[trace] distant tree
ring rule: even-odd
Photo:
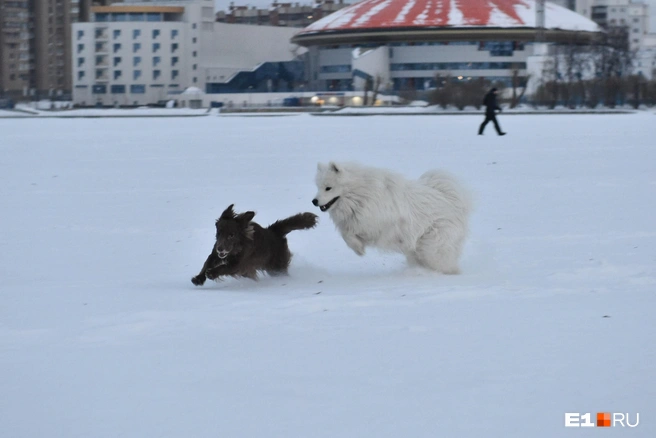
[[[373,83],[372,90],[373,94],[372,98],[371,103],[372,106],[376,104],[377,97],[383,80],[381,75],[376,75],[374,79],[373,78]]]
[[[617,103],[623,103],[625,100],[625,93],[626,87],[624,87],[622,78],[630,75],[632,71],[633,62],[635,55],[629,48],[629,40],[628,27],[609,27],[606,32],[602,34],[594,48],[594,62],[595,76],[601,79],[601,84],[603,96],[604,104],[610,107],[615,107]]]
[[[514,65],[512,71],[512,76],[511,80],[512,92],[510,107],[511,109],[517,107],[521,101],[527,89],[528,82],[530,78],[530,74],[524,77],[519,77],[519,66]],[[518,94],[518,89],[522,89]]]
[[[433,105],[438,105],[442,108],[447,108],[452,102],[452,90],[451,86],[452,80],[450,75],[444,76],[437,74],[435,77],[436,87],[430,95],[429,98],[429,103]]]
[[[372,82],[371,78],[367,77],[365,80],[363,95],[363,106],[368,106],[368,96],[369,98],[368,92],[371,90],[372,86]]]
[[[417,99],[417,90],[416,90],[414,81],[412,78],[399,90],[399,97],[402,102],[409,103]]]

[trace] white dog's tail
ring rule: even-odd
[[[455,177],[448,173],[440,170],[432,170],[423,174],[419,179],[420,183],[440,191],[449,201],[467,217],[471,212],[473,205],[473,200],[471,194]]]

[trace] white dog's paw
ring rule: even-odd
[[[352,249],[357,255],[362,256],[365,254],[365,247],[363,242],[359,237],[355,236],[356,237],[350,237],[346,238],[346,236],[344,239],[348,247]]]

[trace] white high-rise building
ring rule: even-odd
[[[74,24],[72,33],[73,73],[73,100],[78,105],[141,105],[166,100],[170,91],[181,91],[192,83],[203,86],[198,65],[201,53],[201,36],[203,26],[213,26],[214,8],[212,0],[205,0],[187,3],[132,4],[92,7],[92,22]]]
[[[645,48],[651,40],[648,36],[649,34],[649,6],[644,3],[639,3],[632,0],[548,0],[554,3],[569,8],[591,19],[604,27],[614,26],[627,28],[629,40],[629,46],[631,50],[637,50]]]
[[[298,29],[267,26],[255,26],[215,23],[214,0],[158,1],[151,2],[119,3],[91,8],[91,22],[74,24],[72,32],[73,82],[73,100],[76,105],[129,106],[150,104],[169,100],[173,94],[181,92],[190,87],[206,90],[222,89],[230,86],[229,81],[241,72],[251,72],[265,62],[289,62],[305,50],[289,42]]]

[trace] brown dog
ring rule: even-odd
[[[234,212],[232,203],[222,214],[216,222],[216,241],[211,252],[199,274],[192,278],[192,283],[197,286],[203,285],[206,279],[216,280],[223,276],[246,277],[256,280],[258,271],[264,271],[270,275],[286,274],[291,258],[286,236],[290,231],[313,228],[317,222],[317,216],[311,213],[301,213],[282,220],[277,221],[265,229],[252,220],[255,214],[252,210],[238,215]]]

